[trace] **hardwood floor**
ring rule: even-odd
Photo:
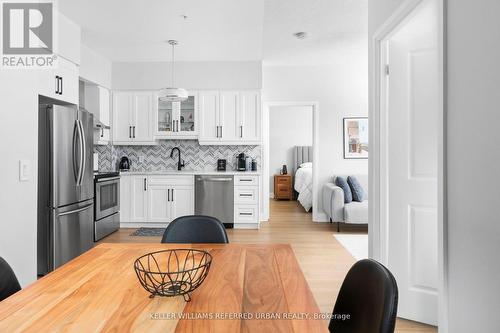
[[[228,235],[231,243],[284,243],[291,244],[304,275],[322,312],[331,312],[341,285],[345,276],[355,260],[333,236],[337,229],[335,224],[325,223],[314,223],[311,219],[311,214],[305,212],[296,201],[276,201],[272,200],[270,205],[271,217],[269,222],[263,223],[260,230],[240,230],[228,229]],[[104,239],[100,242],[159,242],[161,237],[135,237],[129,236],[135,229],[122,229]],[[396,333],[434,333],[438,330],[434,327],[398,318],[396,325]],[[340,233],[367,233],[367,228],[363,226],[343,226]]]

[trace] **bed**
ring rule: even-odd
[[[306,211],[310,211],[312,207],[312,188],[313,184],[312,177],[312,159],[313,151],[312,146],[295,146],[294,151],[294,188],[298,195],[297,199]]]

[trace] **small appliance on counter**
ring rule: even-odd
[[[226,171],[226,167],[227,161],[224,159],[218,159],[217,164],[217,171]]]
[[[122,171],[129,171],[130,169],[130,162],[128,158],[129,157],[123,156],[120,161],[119,164],[119,170]]]
[[[257,163],[255,159],[252,159],[251,166],[251,171],[257,171]]]
[[[247,166],[246,157],[245,153],[241,153],[237,155],[236,160],[237,160],[236,165],[236,170],[239,171],[245,171],[247,170]]]

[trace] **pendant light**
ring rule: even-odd
[[[172,64],[171,77],[172,75],[171,82],[172,86],[168,88],[164,88],[160,90],[159,97],[160,101],[177,102],[184,101],[188,99],[188,94],[186,90],[182,88],[174,88],[174,67],[175,63],[174,54],[174,47],[179,44],[177,40],[168,40],[168,44],[172,45]]]

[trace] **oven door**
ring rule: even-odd
[[[95,189],[95,220],[99,220],[103,218],[113,214],[119,212],[119,191],[120,193],[119,184],[120,182],[119,177],[114,177],[110,178],[104,178],[96,180]]]

